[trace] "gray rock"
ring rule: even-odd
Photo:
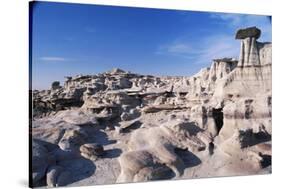
[[[118,68],[114,68],[108,73],[113,74],[122,74],[127,73],[123,70]]]
[[[46,174],[47,169],[49,165],[55,164],[55,158],[49,153],[47,148],[45,147],[41,141],[37,140],[33,140],[32,143],[32,170],[33,184],[34,184],[43,178]]]
[[[64,186],[70,183],[71,177],[71,176],[70,172],[65,170],[63,167],[59,166],[51,166],[48,171],[46,180],[48,188],[49,187],[53,187]]]
[[[172,170],[165,166],[160,164],[157,164],[150,167],[146,167],[140,170],[134,177],[134,182],[140,182],[153,180],[157,180],[166,179],[171,175],[172,175]]]
[[[68,184],[69,184],[70,181],[72,177],[71,178],[71,173],[68,171],[64,171],[58,176],[57,181],[57,185],[55,186],[64,186]]]
[[[81,126],[86,125],[90,125],[97,124],[96,118],[91,114],[88,114],[82,111],[76,110],[65,110],[67,111],[62,111],[57,114],[56,116],[60,118],[66,122],[72,124],[78,125]]]
[[[131,88],[132,84],[132,83],[128,78],[122,77],[121,79],[120,77],[119,85],[121,89],[127,88]]]
[[[261,30],[256,27],[248,27],[250,28],[240,29],[236,32],[235,40],[236,39],[244,39],[249,37],[253,37],[253,38],[257,39],[259,38],[261,34]]]
[[[98,157],[103,155],[104,154],[104,150],[102,145],[95,143],[87,143],[89,144],[85,144],[80,147],[80,151],[82,156],[88,159],[94,160]]]
[[[47,160],[47,156],[48,152],[47,149],[38,142],[35,140],[33,140],[32,145],[32,171],[33,183],[35,183],[41,179],[45,176],[46,170],[48,166]]]
[[[51,89],[54,90],[58,89],[62,86],[60,86],[60,82],[58,81],[54,81],[51,85]]]
[[[64,169],[60,166],[53,166],[49,168],[46,176],[46,182],[48,187],[56,187],[57,183],[58,176],[60,175],[63,170]]]
[[[61,139],[58,144],[58,145],[62,150],[67,151],[75,151],[84,143],[85,143],[87,136],[87,134],[80,129],[69,129],[71,130],[66,130],[66,131]]]
[[[133,109],[132,109],[128,112],[123,112],[120,117],[122,121],[129,121],[134,119],[138,117],[139,115],[140,117],[140,112],[137,111],[139,110]]]

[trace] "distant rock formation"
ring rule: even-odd
[[[257,27],[252,27],[238,30],[235,38],[241,40],[241,46],[239,60],[231,58],[214,59],[209,68],[203,68],[196,74],[189,77],[165,76],[161,77],[131,73],[117,68],[107,72],[94,75],[80,75],[72,77],[67,77],[63,87],[57,82],[52,83],[51,90],[33,91],[33,120],[32,133],[33,139],[44,141],[47,145],[42,147],[35,142],[34,149],[34,158],[45,160],[50,153],[55,162],[43,163],[42,167],[34,169],[34,182],[38,185],[45,177],[50,186],[61,185],[61,183],[75,184],[78,178],[85,179],[85,183],[105,184],[117,182],[127,182],[153,180],[173,178],[186,178],[223,176],[265,173],[271,172],[271,137],[272,133],[271,124],[272,89],[271,66],[271,43],[258,42],[261,32]],[[73,165],[79,164],[83,167],[78,170]],[[63,179],[68,177],[68,183]]]
[[[58,81],[54,81],[51,86],[51,90],[56,90],[60,88],[60,82]]]

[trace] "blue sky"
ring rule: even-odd
[[[197,72],[203,67],[209,67],[213,58],[233,57],[238,59],[240,42],[234,39],[235,31],[239,28],[257,26],[262,30],[262,35],[259,41],[271,41],[271,24],[267,16],[236,14],[229,14],[159,9],[135,8],[61,3],[41,2],[36,2],[33,7],[32,16],[33,21],[32,28],[32,63],[33,89],[48,89],[52,81],[57,80],[63,82],[65,76],[84,74],[94,74],[110,70],[115,67],[142,74],[165,75],[191,75]]]

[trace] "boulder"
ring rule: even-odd
[[[66,130],[63,136],[60,140],[58,144],[59,148],[65,151],[76,151],[80,146],[86,142],[86,138],[88,137],[86,133],[81,130],[83,129],[68,129],[70,130]]]
[[[46,179],[47,185],[48,187],[52,187],[65,186],[70,183],[71,179],[71,175],[69,171],[65,170],[63,167],[59,166],[53,166],[49,168]]]
[[[47,162],[48,157],[48,153],[47,149],[35,140],[33,140],[32,143],[32,171],[33,183],[35,183],[37,182],[45,176],[46,170],[48,166],[48,160]]]
[[[57,181],[58,177],[61,173],[63,170],[64,169],[60,166],[53,166],[49,168],[46,176],[46,182],[48,187],[56,187],[57,185]]]
[[[145,167],[139,171],[138,172],[134,177],[133,181],[136,182],[141,182],[155,180],[160,180],[169,178],[173,174],[172,170],[165,166],[166,165],[157,164],[156,162],[156,164],[150,167]]]
[[[131,136],[128,145],[130,151],[126,153],[123,153],[119,159],[119,161],[121,168],[121,172],[116,182],[129,182],[134,181],[134,176],[137,181],[142,181],[149,179],[158,178],[161,172],[165,172],[163,168],[158,168],[162,171],[157,171],[153,172],[149,167],[159,164],[166,166],[169,169],[173,171],[176,177],[180,177],[183,173],[184,165],[183,160],[175,153],[175,149],[189,150],[192,152],[196,152],[201,151],[205,149],[205,144],[198,138],[189,132],[193,132],[193,129],[188,128],[190,125],[182,120],[177,119],[173,119],[168,122],[160,126],[156,127],[144,128],[140,128],[134,131]],[[146,177],[142,175],[147,174]]]
[[[33,185],[34,185],[43,178],[45,177],[47,170],[48,166],[55,164],[55,157],[49,153],[48,149],[43,144],[41,141],[34,139],[32,141],[32,179]]]
[[[95,143],[89,143],[82,145],[80,148],[80,152],[82,156],[88,159],[92,160],[96,160],[96,159],[104,154],[104,150],[102,145]]]
[[[72,178],[71,173],[68,171],[64,171],[58,176],[57,181],[56,187],[57,186],[65,186],[70,183],[70,182]]]
[[[120,117],[122,121],[129,121],[134,119],[140,116],[140,112],[136,109],[132,109],[128,112],[123,112]]]

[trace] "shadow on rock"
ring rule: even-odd
[[[253,146],[257,144],[266,142],[271,140],[271,135],[265,131],[260,131],[255,133],[253,130],[254,129],[248,129],[244,131],[243,130],[239,130],[239,141],[242,148]]]
[[[36,139],[33,139],[33,144],[32,153],[33,151],[32,164],[33,187],[37,187],[49,185],[52,186],[64,186],[73,183],[91,176],[91,175],[95,173],[96,167],[93,161],[87,159],[81,156],[78,151],[64,151],[59,148],[58,145],[52,144],[45,141],[40,140]]]
[[[71,173],[71,176],[69,180],[66,184],[67,185],[89,177],[95,173],[96,167],[94,163],[92,161],[80,156],[79,158],[66,160],[58,162],[57,164],[65,168],[65,170]]]
[[[104,158],[116,158],[120,156],[122,152],[122,150],[117,148],[113,149],[110,149],[105,151],[105,154],[101,157]]]
[[[84,129],[87,133],[89,137],[88,138],[87,142],[90,143],[97,143],[104,146],[105,145],[113,144],[117,142],[116,140],[110,140],[108,139],[108,135],[103,131],[98,129],[97,127],[97,129],[89,128],[84,128]]]
[[[177,148],[176,147],[175,152],[183,161],[185,166],[184,168],[188,168],[196,166],[200,164],[201,164],[201,160],[194,154],[191,152],[187,150],[184,150]]]
[[[199,128],[195,122],[188,122],[186,126],[187,131],[188,131],[191,136],[195,136],[198,132],[202,132],[203,131],[200,127]]]
[[[122,132],[127,133],[128,133],[139,128],[140,128],[140,127],[142,124],[142,122],[138,121],[136,121],[134,122],[126,127],[126,128],[123,129]]]

